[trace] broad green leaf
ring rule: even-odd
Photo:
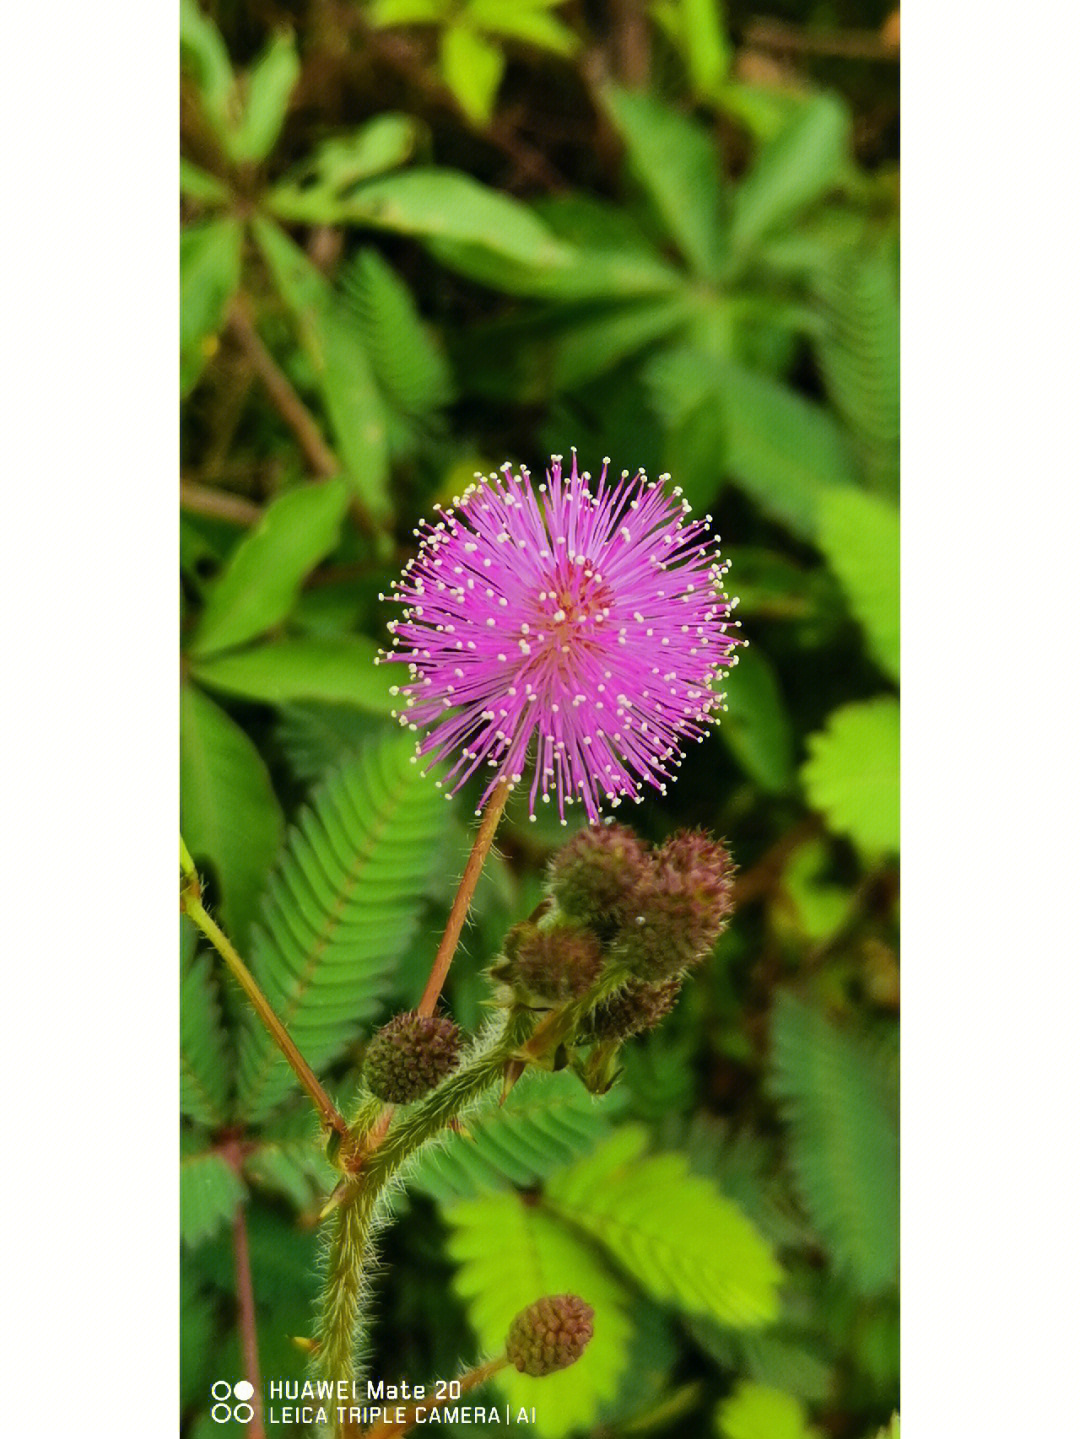
[[[274,224],[257,218],[252,228],[279,290],[294,316],[304,348],[313,364],[334,433],[334,438],[352,486],[376,522],[385,525],[393,512],[388,495],[389,459],[386,410],[359,330],[342,307],[339,297],[298,247]]]
[[[213,1359],[218,1326],[215,1303],[209,1291],[202,1286],[191,1265],[183,1264],[180,1273],[180,1339],[181,1359],[180,1390],[181,1404],[183,1408],[203,1399],[216,1375]]]
[[[597,1241],[617,1265],[630,1274],[655,1300],[738,1327],[752,1327],[772,1321],[779,1313],[778,1286],[783,1274],[768,1244],[735,1204],[704,1179],[690,1172],[685,1154],[646,1155],[647,1131],[639,1125],[623,1126],[591,1156],[548,1181],[544,1202],[551,1211]]]
[[[844,104],[833,95],[823,93],[807,98],[773,139],[767,143],[735,191],[731,237],[734,252],[747,256],[766,235],[777,230],[810,204],[824,197],[841,179],[850,149],[850,116]]]
[[[820,501],[818,544],[841,583],[852,610],[863,627],[871,653],[888,676],[898,682],[900,669],[900,517],[895,505],[858,489],[827,491]]]
[[[322,142],[311,155],[266,194],[265,203],[270,212],[287,221],[314,224],[338,223],[342,205],[351,191],[367,180],[403,165],[413,155],[419,140],[419,123],[410,116],[388,112],[373,119],[349,134],[335,136]]]
[[[366,248],[359,252],[346,272],[342,285],[343,294],[362,330],[365,346],[379,385],[393,406],[409,419],[422,420],[449,402],[453,394],[452,376],[444,354],[421,319],[408,286],[374,248]]]
[[[809,1424],[802,1404],[793,1395],[756,1383],[742,1380],[735,1390],[719,1407],[717,1414],[717,1432],[724,1439],[824,1439],[822,1431]]]
[[[808,739],[809,756],[800,773],[811,806],[823,814],[832,832],[848,836],[871,855],[899,851],[900,809],[899,778],[900,750],[900,708],[895,698],[883,696],[868,701],[849,704],[833,712],[824,729]]]
[[[781,522],[800,538],[816,539],[820,501],[827,488],[857,483],[857,475],[846,437],[826,410],[770,378],[733,365],[718,365],[717,380],[723,410],[729,471],[767,515]]]
[[[490,120],[506,61],[501,50],[464,22],[460,21],[445,28],[440,36],[439,66],[442,77],[471,122],[481,128]]]
[[[549,51],[568,57],[576,53],[580,47],[580,42],[574,32],[546,11],[565,1],[558,0],[542,5],[525,0],[471,0],[467,10],[471,24],[485,32],[523,41]]]
[[[185,157],[180,157],[180,189],[182,194],[193,200],[212,203],[226,203],[229,198],[229,190],[223,181],[196,165]]]
[[[213,977],[214,961],[208,953],[195,954],[195,929],[189,923],[185,928],[181,962],[180,1028],[181,1069],[181,1112],[197,1123],[211,1129],[223,1126],[228,1118],[229,1078],[232,1067],[227,1039],[222,1024],[218,993]]]
[[[220,138],[228,134],[233,116],[231,111],[235,100],[234,77],[226,46],[216,25],[204,14],[196,0],[180,0],[180,35],[181,53],[198,86],[205,114]]]
[[[671,8],[677,16],[682,42],[681,49],[685,59],[694,93],[699,96],[706,96],[714,92],[731,65],[731,49],[726,32],[723,0],[677,0]]]
[[[604,93],[605,106],[627,145],[629,163],[663,225],[696,274],[704,278],[715,277],[721,256],[720,179],[716,149],[706,130],[667,104],[648,95],[610,86]]]
[[[256,525],[243,537],[211,591],[190,648],[190,654],[198,659],[240,645],[281,622],[292,608],[304,579],[335,545],[348,501],[348,490],[340,478],[305,485],[281,495],[266,508]]]
[[[415,763],[412,739],[398,731],[372,744],[330,776],[294,828],[267,887],[252,946],[251,967],[268,1000],[316,1072],[338,1058],[377,1011],[395,967],[411,939],[421,911],[426,883],[450,815],[442,793]],[[260,1121],[294,1090],[295,1079],[263,1027],[252,1019],[242,1035],[239,1062],[239,1109],[245,1119]]]
[[[894,1413],[888,1426],[878,1431],[878,1439],[901,1439],[900,1426],[900,1419],[899,1415]]]
[[[301,65],[291,31],[276,34],[256,61],[247,76],[247,98],[243,116],[230,138],[228,147],[231,157],[237,163],[261,162],[271,153],[284,123],[290,98],[300,75]]]
[[[444,1212],[452,1230],[447,1249],[459,1266],[452,1285],[465,1302],[483,1354],[502,1352],[514,1315],[544,1296],[573,1293],[594,1308],[594,1336],[580,1359],[568,1369],[537,1379],[507,1368],[494,1381],[513,1410],[536,1407],[535,1433],[542,1439],[566,1439],[591,1431],[605,1402],[614,1398],[626,1375],[630,1360],[632,1298],[593,1250],[540,1207],[527,1205],[518,1194],[501,1194],[457,1205]]]
[[[822,879],[830,860],[829,845],[823,840],[813,840],[797,849],[784,868],[781,880],[782,902],[774,907],[774,921],[778,928],[794,928],[800,942],[811,941],[817,945],[835,933],[852,911],[852,894],[850,888]]]
[[[617,1088],[598,1103],[568,1070],[557,1074],[525,1074],[504,1102],[472,1116],[466,1121],[467,1137],[451,1136],[443,1146],[426,1150],[408,1177],[409,1187],[423,1190],[444,1204],[513,1186],[527,1188],[590,1149],[610,1131],[611,1117],[623,1109],[625,1095]]]
[[[235,218],[223,216],[185,226],[180,235],[180,286],[181,290],[180,347],[181,393],[185,395],[190,392],[217,347],[217,335],[224,323],[228,305],[239,285],[243,228]]]
[[[287,639],[193,663],[192,676],[208,688],[266,703],[281,704],[292,701],[317,701],[349,705],[368,712],[389,716],[394,706],[387,670],[376,667],[377,648],[367,637]]]
[[[788,1151],[798,1190],[813,1223],[827,1244],[834,1263],[858,1293],[868,1295],[890,1290],[897,1281],[899,1234],[899,1183],[897,1122],[889,1100],[887,1080],[860,1045],[790,993],[780,993],[773,1013],[769,1087],[778,1100],[789,1130]]]
[[[181,1160],[180,1181],[180,1225],[182,1242],[189,1247],[195,1247],[213,1238],[224,1225],[233,1218],[237,1204],[245,1198],[246,1190],[242,1180],[219,1153],[205,1150],[184,1155]]]
[[[722,680],[727,699],[720,735],[747,774],[768,793],[782,793],[790,788],[794,777],[794,744],[791,723],[774,668],[755,644],[740,652],[738,666]]]
[[[256,902],[281,841],[284,821],[265,764],[251,740],[215,703],[189,683],[181,690],[181,825],[187,845],[197,863],[210,861],[220,887],[221,918],[230,938],[244,952]]]

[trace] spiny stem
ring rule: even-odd
[[[216,948],[316,1107],[323,1122],[344,1136],[349,1132],[346,1122],[322,1087],[231,942],[202,906],[198,878],[190,855],[181,839],[181,867],[185,882],[181,888],[181,908]]]
[[[408,1405],[405,1420],[399,1423],[385,1420],[381,1421],[365,1432],[364,1439],[392,1439],[405,1434],[416,1425],[418,1412],[422,1409],[442,1408],[457,1401],[460,1396],[478,1387],[507,1365],[508,1359],[504,1355],[475,1367],[462,1376],[457,1382],[461,1387],[452,1399],[448,1396]],[[343,1439],[352,1439],[357,1430],[347,1425],[343,1432]]]
[[[241,1348],[245,1376],[254,1387],[253,1416],[248,1425],[248,1439],[265,1439],[263,1420],[261,1379],[258,1352],[255,1307],[251,1272],[244,1203],[240,1202],[236,1209],[233,1232]]]
[[[500,782],[486,805],[466,867],[455,896],[446,927],[438,948],[428,980],[416,1012],[423,1017],[433,1014],[455,952],[473,895],[510,791],[510,784],[504,780]]]

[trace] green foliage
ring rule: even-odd
[[[841,582],[852,609],[862,625],[874,658],[889,677],[898,682],[900,662],[899,606],[900,598],[899,550],[900,544],[900,518],[895,506],[863,491],[853,489],[830,492],[822,497],[819,516],[819,544]]]
[[[757,644],[740,654],[738,672],[729,685],[725,679],[726,709],[720,735],[746,773],[767,793],[783,793],[791,787],[794,767],[794,745],[790,719],[781,694],[775,670]]]
[[[254,914],[257,900],[281,841],[283,827],[282,814],[263,758],[247,735],[228,715],[190,683],[181,689],[181,826],[191,853],[199,865],[210,864],[219,886],[221,915],[236,943],[245,944]]]
[[[209,594],[189,651],[196,658],[233,648],[262,634],[285,618],[295,603],[303,578],[335,544],[349,495],[341,481],[328,481],[292,490],[274,501],[237,547]]]
[[[809,757],[800,774],[811,804],[824,814],[831,830],[849,836],[869,853],[894,852],[899,849],[899,706],[894,698],[883,696],[870,701],[847,705],[831,714],[825,730],[808,738]]]
[[[717,1413],[717,1432],[725,1439],[822,1439],[822,1431],[808,1424],[803,1406],[790,1395],[756,1383],[744,1381],[738,1385],[734,1393],[722,1403]]]
[[[517,1194],[501,1194],[459,1204],[447,1213],[452,1230],[447,1249],[459,1265],[453,1288],[465,1300],[481,1353],[498,1353],[504,1346],[511,1319],[540,1295],[578,1293],[595,1311],[594,1336],[581,1359],[569,1369],[538,1379],[505,1369],[494,1382],[511,1406],[537,1407],[536,1432],[544,1439],[565,1439],[589,1430],[625,1381],[631,1361],[634,1303],[630,1293],[591,1248],[545,1210],[525,1203]]]
[[[217,1128],[226,1122],[229,1104],[229,1052],[213,975],[213,962],[207,953],[194,954],[195,930],[185,923],[181,962],[180,1028],[181,1068],[181,1113],[207,1128]]]
[[[623,1107],[623,1096],[617,1089],[599,1101],[590,1096],[572,1074],[565,1072],[552,1076],[528,1074],[514,1087],[504,1104],[469,1118],[466,1137],[424,1152],[408,1179],[410,1188],[426,1192],[444,1204],[512,1186],[530,1187],[592,1147],[610,1131],[611,1120]]]
[[[195,385],[205,365],[217,348],[217,336],[224,323],[227,308],[239,284],[241,259],[242,228],[234,219],[224,218],[209,220],[186,227],[180,241],[181,310],[180,342],[181,393],[187,395]]]
[[[656,1300],[737,1326],[755,1326],[772,1320],[778,1312],[777,1288],[782,1273],[766,1242],[738,1208],[706,1181],[690,1173],[684,1154],[647,1155],[648,1133],[642,1126],[626,1125],[588,1158],[548,1182],[545,1199],[555,1214],[602,1245],[609,1256]]]
[[[216,655],[192,665],[191,675],[207,688],[238,697],[277,705],[310,701],[348,706],[389,717],[393,706],[386,670],[380,671],[374,662],[378,650],[373,642],[363,637],[344,636],[329,638],[286,639],[223,655]]]
[[[770,1086],[790,1127],[790,1154],[797,1185],[811,1219],[829,1247],[832,1260],[860,1293],[873,1294],[889,1289],[897,1280],[899,1225],[898,1137],[896,1123],[880,1073],[857,1042],[831,1025],[824,1016],[787,993],[779,995],[773,1016]]]
[[[223,1225],[233,1218],[238,1203],[244,1199],[245,1193],[243,1182],[221,1153],[209,1150],[197,1151],[182,1156],[180,1175],[180,1217],[181,1237],[185,1245],[195,1247],[214,1237]]]
[[[421,892],[432,863],[432,852],[446,824],[446,807],[440,794],[411,761],[414,747],[407,736],[392,735],[369,746],[330,775],[291,834],[268,885],[254,939],[251,966],[258,983],[308,1061],[317,1071],[339,1057],[363,1024],[375,1015],[394,967],[408,943],[419,914]],[[295,1079],[263,1027],[251,1016],[240,1039],[238,1109],[250,1122],[265,1118],[293,1089]]]

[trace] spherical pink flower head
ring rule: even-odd
[[[593,492],[575,457],[568,477],[556,455],[544,483],[535,486],[527,470],[513,475],[509,463],[419,529],[419,554],[407,567],[392,596],[406,607],[403,619],[390,625],[396,650],[383,658],[407,663],[411,679],[398,690],[406,704],[398,719],[412,728],[429,728],[417,751],[451,763],[447,778],[453,793],[483,763],[494,769],[484,801],[503,778],[516,786],[531,767],[530,812],[554,792],[562,819],[566,804],[580,799],[593,822],[603,800],[639,799],[644,781],[664,792],[683,740],[702,738],[724,701],[709,685],[718,668],[734,664],[739,644],[721,583],[725,570],[709,534],[710,516],[691,522],[681,491],[624,471],[618,483],[608,483],[607,460]]]

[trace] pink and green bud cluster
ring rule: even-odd
[[[639,980],[631,980],[622,988],[596,1006],[590,1013],[581,1039],[604,1041],[622,1040],[651,1031],[675,1008],[682,985],[682,977],[675,977],[653,985]]]
[[[420,548],[390,596],[404,607],[402,619],[390,623],[394,649],[382,658],[407,665],[408,677],[399,687],[401,723],[423,733],[417,753],[448,764],[445,779],[452,794],[476,771],[488,770],[481,806],[501,782],[528,785],[530,817],[537,802],[554,800],[565,823],[565,806],[580,800],[592,822],[603,804],[638,798],[644,784],[665,793],[687,740],[701,740],[724,706],[715,678],[736,661],[739,642],[722,582],[726,567],[709,532],[711,516],[691,521],[681,490],[624,470],[618,480],[609,480],[607,459],[597,482],[578,468],[575,455],[568,475],[555,455],[544,482],[536,484],[526,469],[481,476],[450,509],[416,528]]]
[[[733,867],[726,848],[703,833],[686,831],[676,834],[650,855],[646,866],[622,910],[619,930],[612,949],[636,977],[654,984],[673,977],[707,956],[726,924],[733,907]]]
[[[373,1095],[389,1103],[404,1104],[413,1102],[431,1091],[458,1066],[461,1038],[459,1027],[446,1017],[417,1015],[411,1011],[396,1016],[373,1036],[364,1059],[364,1080]]]
[[[578,1296],[567,1294],[542,1298],[518,1314],[512,1321],[507,1338],[506,1354],[509,1361],[521,1372],[536,1377],[542,1377],[570,1366],[580,1358],[593,1335],[594,1310]]]
[[[601,975],[604,959],[600,941],[590,930],[556,913],[549,923],[540,925],[529,922],[516,926],[506,938],[504,963],[493,971],[496,977],[510,979],[524,998],[550,1004],[577,998],[594,985]]]

